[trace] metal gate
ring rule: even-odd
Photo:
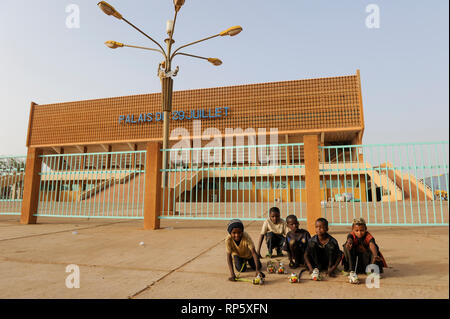
[[[306,202],[303,157],[303,143],[295,144],[257,145],[169,149],[161,151],[166,152],[170,163],[166,169],[168,185],[164,188],[161,218],[220,220],[235,218],[243,220],[263,220],[268,217],[269,209],[274,206],[279,207],[283,218],[293,213],[301,220],[306,220],[305,210]]]
[[[129,152],[68,154],[43,155],[41,173],[38,212],[35,216],[58,217],[143,219],[143,201],[145,182],[145,167],[146,151],[131,151]]]
[[[390,226],[448,226],[449,221],[448,198],[447,194],[449,187],[448,165],[449,147],[448,142],[435,142],[431,143],[414,143],[328,146],[320,148],[321,162],[322,214],[334,225],[351,225],[353,218],[361,216],[371,225]]]
[[[23,195],[23,186],[25,171],[26,156],[9,156],[7,157],[0,157],[0,215],[20,215],[21,211]]]

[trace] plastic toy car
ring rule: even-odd
[[[349,283],[354,284],[359,284],[359,279],[356,273],[357,272],[351,271],[349,275]]]
[[[298,282],[298,277],[296,273],[292,273],[289,279],[289,282],[292,283],[298,283],[299,281]]]
[[[275,273],[276,271],[274,264],[270,261],[267,264],[267,271],[270,273]]]
[[[258,276],[257,277],[252,280],[254,281],[252,281],[254,285],[263,285],[264,283],[264,278],[262,278],[258,273]]]
[[[322,279],[320,274],[319,269],[315,268],[313,271],[313,273],[311,275],[311,279],[315,281],[320,281]]]
[[[284,264],[280,262],[279,265],[278,270],[277,268],[277,273],[279,274],[283,274],[285,273],[285,269]]]

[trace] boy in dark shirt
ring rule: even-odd
[[[340,251],[338,243],[332,236],[328,234],[328,221],[324,218],[318,218],[315,224],[316,235],[312,237],[308,244],[304,257],[305,257],[305,262],[311,274],[316,267],[320,271],[327,271],[328,276],[335,277],[335,271],[342,258],[342,251]]]
[[[286,241],[284,246],[284,250],[288,252],[289,260],[290,260],[289,267],[294,269],[301,265],[305,265],[304,259],[304,255],[309,241],[311,237],[308,231],[304,229],[299,229],[299,223],[297,217],[294,215],[289,215],[286,219],[287,226],[290,231],[286,234]]]
[[[343,246],[344,254],[344,258],[342,262],[344,267],[344,272],[355,271],[356,259],[358,256],[358,261],[356,273],[365,273],[366,267],[370,264],[376,264],[379,268],[380,273],[383,273],[383,267],[388,267],[383,256],[379,250],[374,238],[367,230],[366,221],[362,218],[353,219],[352,232],[347,237],[347,241]]]

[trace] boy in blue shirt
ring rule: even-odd
[[[304,257],[308,243],[311,238],[310,234],[307,230],[303,229],[299,229],[299,223],[297,217],[294,215],[289,215],[286,219],[287,226],[290,231],[286,234],[286,243],[283,249],[288,252],[289,260],[290,260],[289,267],[294,269],[300,266],[305,264]]]

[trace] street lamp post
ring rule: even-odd
[[[169,37],[164,40],[166,44],[166,50],[156,41],[123,17],[113,6],[104,1],[98,3],[99,8],[106,14],[124,21],[141,33],[157,45],[159,49],[124,44],[114,41],[106,41],[105,45],[113,49],[121,47],[128,47],[148,50],[160,52],[165,59],[158,65],[158,76],[161,82],[162,90],[163,131],[163,161],[162,165],[163,171],[163,176],[162,187],[168,187],[167,182],[166,173],[168,160],[167,155],[169,135],[169,127],[170,115],[172,111],[173,79],[177,74],[179,67],[172,71],[171,66],[173,58],[177,55],[182,55],[206,60],[216,66],[222,65],[222,61],[216,58],[208,58],[178,51],[184,48],[219,36],[234,36],[238,34],[242,31],[242,27],[235,26],[225,30],[215,35],[192,42],[181,46],[172,53],[172,46],[174,42],[173,37],[178,12],[184,4],[186,0],[173,0],[175,11],[175,15],[173,20],[168,20],[166,26],[166,31]]]

